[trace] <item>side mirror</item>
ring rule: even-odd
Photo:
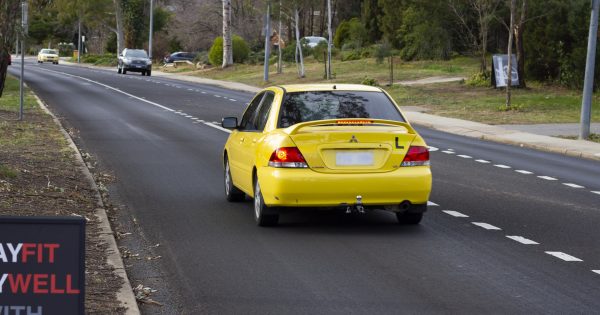
[[[222,118],[221,126],[224,128],[229,129],[236,129],[238,126],[237,117],[224,117],[226,118]]]

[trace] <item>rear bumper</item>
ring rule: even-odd
[[[123,65],[123,69],[130,72],[136,72],[151,71],[152,67],[151,65],[142,65],[138,67],[139,66],[133,65]]]
[[[41,57],[37,60],[44,62],[58,62],[59,60],[59,58],[57,57]]]
[[[267,167],[258,168],[258,175],[264,200],[267,205],[272,206],[303,207],[335,207],[345,204],[351,205],[355,204],[358,196],[362,196],[362,204],[366,206],[397,205],[404,201],[408,201],[413,204],[426,204],[430,196],[432,179],[429,167],[404,167],[392,172],[360,174],[331,174],[315,172],[309,169],[291,169]]]

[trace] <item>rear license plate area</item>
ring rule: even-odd
[[[336,151],[336,166],[370,166],[374,165],[374,155],[373,151],[369,150],[360,151],[354,150],[349,151]]]

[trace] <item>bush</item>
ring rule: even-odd
[[[236,63],[242,63],[247,60],[250,53],[250,50],[246,42],[239,36],[233,35],[232,41],[233,55],[233,61]],[[213,66],[218,66],[222,65],[223,61],[223,37],[217,37],[214,41],[212,46],[209,52],[208,58],[210,62]]]
[[[282,51],[282,59],[287,62],[295,62],[296,46],[296,41],[291,41]],[[304,45],[303,44],[302,49],[303,57],[306,58],[310,53],[311,49]]]
[[[364,43],[368,41],[368,35],[367,31],[365,27],[359,18],[353,18],[349,20],[341,22],[336,31],[333,41],[334,46],[337,48],[341,48],[348,43],[352,43],[354,47],[352,48],[358,48],[362,47]]]
[[[469,86],[480,87],[490,87],[491,85],[491,73],[488,71],[484,72],[480,72],[473,75],[465,81],[465,84]]]
[[[342,51],[341,56],[341,60],[343,61],[347,61],[358,60],[362,58],[362,54],[361,50],[353,50],[349,51]]]
[[[320,62],[324,62],[326,59],[326,57],[328,49],[328,44],[324,41],[318,43],[318,45],[313,48],[312,49],[312,54],[315,59]]]
[[[376,79],[368,77],[365,77],[361,82],[361,84],[365,85],[374,86],[379,86],[379,85]]]

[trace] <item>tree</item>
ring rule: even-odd
[[[10,51],[15,39],[15,34],[17,31],[16,25],[20,10],[20,0],[3,0],[0,3],[0,97],[2,96],[5,82]]]
[[[233,64],[233,51],[232,47],[231,26],[231,0],[223,0],[223,59],[222,68],[225,68]]]
[[[510,21],[509,28],[508,53],[508,63],[506,77],[507,75],[508,80],[506,84],[506,107],[508,110],[511,106],[511,97],[512,75],[512,67],[514,66],[512,63],[512,52],[514,29],[514,18],[515,14],[516,0],[511,0],[510,5]]]
[[[490,25],[495,18],[496,12],[502,0],[448,0],[448,4],[461,25],[466,36],[473,50],[480,54],[480,72],[485,73],[487,70],[487,60],[486,58],[488,42],[488,38]],[[471,16],[474,16],[477,22],[475,24],[471,23]]]

